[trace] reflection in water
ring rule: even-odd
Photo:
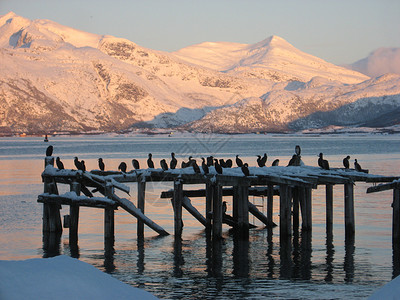
[[[184,259],[182,255],[182,238],[179,236],[175,236],[174,238],[173,257],[174,263],[173,272],[173,276],[177,278],[181,278],[183,275],[182,267],[185,263]]]
[[[145,257],[144,244],[144,238],[142,237],[138,237],[137,240],[137,253],[138,251],[137,258],[137,266],[138,274],[141,275],[144,273],[145,269],[145,265],[144,261]]]
[[[78,244],[78,240],[77,239],[71,240],[70,238],[69,243],[70,256],[74,258],[79,258],[80,256],[79,248]]]
[[[400,275],[400,245],[393,244],[393,273],[392,278],[394,278]]]
[[[345,255],[344,260],[345,282],[349,283],[353,282],[354,276],[354,262],[355,242],[354,235],[347,235],[345,241]]]
[[[292,251],[291,236],[287,235],[280,235],[280,278],[283,279],[291,279],[292,277],[292,270],[293,266],[292,255]]]
[[[275,260],[273,254],[273,234],[272,236],[273,231],[272,228],[268,228],[267,231],[267,243],[268,243],[266,256],[268,261],[267,264],[268,268],[267,269],[267,274],[268,278],[273,278],[274,276],[274,272]]]
[[[232,251],[233,259],[233,273],[236,277],[247,278],[249,277],[250,260],[249,259],[249,241],[250,240],[241,238],[238,234],[234,233],[233,242],[233,253]]]
[[[332,272],[333,274],[333,264],[335,249],[334,251],[333,240],[333,235],[331,232],[327,234],[326,241],[326,268],[327,274],[325,278],[325,281],[328,282],[332,282],[333,277]]]
[[[311,230],[301,231],[301,278],[305,280],[310,280],[311,278],[311,265],[312,243],[312,234]]]
[[[43,242],[43,258],[53,257],[56,256],[60,255],[60,251],[61,237],[62,233],[49,232],[45,232],[44,231],[42,240]]]

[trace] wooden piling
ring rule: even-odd
[[[393,202],[392,206],[393,206],[392,227],[392,237],[393,249],[400,249],[400,186],[398,186],[393,189]]]
[[[172,200],[173,200],[174,220],[174,230],[175,236],[181,236],[183,228],[182,213],[183,190],[182,180],[177,180],[175,181],[174,182],[174,196]]]
[[[325,186],[326,190],[326,232],[328,236],[331,235],[332,235],[333,227],[333,186],[332,184],[328,184]]]
[[[104,213],[104,235],[105,247],[108,249],[110,245],[114,243],[115,237],[114,239],[115,225],[114,208],[113,208],[109,206],[105,208]],[[114,188],[111,182],[107,181],[105,185],[105,196],[110,199],[114,198],[112,197],[114,193]]]
[[[267,219],[269,220],[270,224],[270,226],[274,226],[275,225],[273,221],[273,201],[274,189],[274,185],[272,184],[268,184],[267,197]]]
[[[285,184],[281,184],[280,187],[280,235],[283,236],[290,236],[291,234],[291,208],[290,197],[289,186]]]
[[[60,212],[61,206],[55,203],[43,203],[43,232],[62,232],[62,224]],[[44,177],[44,193],[53,194],[58,194],[58,190],[55,182],[53,178]],[[46,160],[52,157],[46,157]],[[54,158],[53,163],[54,165]]]
[[[354,208],[354,187],[352,183],[349,183],[344,185],[344,192],[345,198],[344,196],[345,216],[345,235],[354,235],[355,231],[355,227]]]
[[[138,187],[137,203],[137,207],[144,215],[145,209],[145,197],[146,181],[145,177],[139,176],[137,185]],[[137,236],[140,237],[144,237],[144,225],[143,221],[138,218],[137,221]]]
[[[206,230],[209,234],[211,232],[212,222],[212,214],[213,200],[212,202],[214,192],[213,189],[214,189],[214,185],[211,182],[207,181],[206,184],[206,207],[205,211],[206,221]]]
[[[292,211],[293,215],[293,230],[296,231],[298,230],[299,226],[299,205],[300,207],[299,200],[299,189],[298,187],[294,187],[292,190],[293,203],[293,207]]]
[[[213,202],[213,212],[212,217],[213,215],[212,228],[212,235],[214,239],[218,239],[222,238],[222,222],[223,218],[222,213],[222,186],[218,184],[217,183],[214,187]]]
[[[237,192],[236,199],[237,210],[236,229],[238,232],[240,237],[244,238],[248,237],[249,231],[249,211],[248,190],[248,186],[244,185],[238,185],[236,191]]]
[[[78,240],[78,233],[79,213],[79,205],[75,204],[71,204],[70,207],[69,229],[69,234],[70,244],[75,244]],[[80,194],[81,186],[79,182],[75,181],[73,181],[70,185],[70,190],[71,192],[75,192],[78,197]]]

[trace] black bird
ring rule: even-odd
[[[263,157],[262,157],[259,155],[257,155],[258,159],[257,158],[257,163],[259,167],[264,167],[266,163],[267,159],[267,155],[265,152]]]
[[[296,145],[295,148],[295,154],[299,156],[301,153],[301,149],[299,145]]]
[[[287,166],[295,166],[296,164],[297,156],[298,155],[294,154],[293,155],[289,162]]]
[[[46,156],[52,156],[53,152],[53,146],[51,145],[49,145],[46,150]]]
[[[140,166],[138,160],[134,159],[132,159],[132,164],[135,170],[140,169]]]
[[[182,161],[181,166],[181,168],[186,168],[192,166],[195,161],[192,157],[193,156],[189,156],[189,158],[188,162],[186,162]]]
[[[205,157],[200,158],[202,159],[202,167],[204,174],[208,174],[209,172],[209,168],[204,158]]]
[[[200,170],[199,166],[198,166],[196,161],[195,160],[193,164],[192,162],[192,165],[194,172],[200,174],[201,173]]]
[[[103,171],[105,170],[105,165],[102,158],[99,158],[98,161],[98,165],[100,170]]]
[[[75,157],[74,160],[74,164],[78,171],[79,170],[83,170],[83,168],[82,164],[78,159],[78,157]]]
[[[84,173],[86,170],[85,161],[83,160],[81,160],[81,163],[80,161],[82,169],[81,169]]]
[[[160,164],[161,168],[165,171],[168,170],[168,166],[165,159],[162,159],[160,162]]]
[[[239,157],[239,155],[236,155],[236,163],[238,167],[242,167],[243,166],[243,162]]]
[[[171,158],[172,158],[170,162],[170,167],[171,169],[175,169],[177,165],[177,159],[175,157],[175,153],[172,152],[171,154]]]
[[[232,168],[233,163],[231,159],[227,159],[225,162],[226,166],[226,168]]]
[[[125,162],[121,162],[118,167],[118,171],[119,170],[124,173],[126,173],[127,169],[127,164]]]
[[[226,168],[226,161],[225,163],[224,159],[219,159],[219,163],[221,167]]]
[[[272,166],[278,166],[279,164],[279,159],[275,159],[272,164]]]
[[[214,160],[213,156],[209,156],[208,158],[207,156],[207,165],[208,167],[213,166],[214,162]]]
[[[60,168],[60,170],[64,169],[64,165],[58,156],[56,159],[56,164],[59,170]]]
[[[350,165],[349,158],[350,160],[350,156],[346,156],[343,160],[343,164],[345,168],[345,169],[349,169]]]
[[[357,160],[358,159],[355,159],[354,166],[356,171],[361,172],[363,172],[363,170]]]
[[[152,154],[150,153],[149,152],[147,162],[148,168],[154,168],[154,162],[152,160]]]
[[[241,168],[242,171],[245,176],[250,176],[249,170],[248,168],[248,164],[246,163],[245,162]]]
[[[214,167],[215,165],[215,169],[218,174],[222,174],[223,172],[222,166],[219,164],[217,159],[214,159],[215,162]]]
[[[329,167],[329,162],[327,160],[323,159],[323,153],[321,153],[319,154],[318,165],[323,169],[327,170],[331,169]]]

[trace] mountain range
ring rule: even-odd
[[[254,44],[245,44],[221,42],[208,42],[192,46],[170,53],[144,48],[126,39],[89,33],[61,25],[49,20],[29,20],[11,12],[0,17],[0,133],[112,132],[117,131],[128,131],[139,127],[162,128],[179,128],[192,131],[217,132],[293,131],[332,125],[345,126],[378,126],[380,117],[385,116],[385,127],[400,122],[393,112],[400,109],[400,75],[390,74],[372,78],[362,73],[332,64],[297,49],[282,38],[273,36]]]

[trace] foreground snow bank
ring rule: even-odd
[[[368,298],[368,300],[372,300],[391,299],[400,299],[400,276],[397,276],[397,277],[379,289],[373,294]]]
[[[86,263],[67,256],[56,256],[58,257],[43,259],[31,259],[20,261],[0,261],[0,299],[4,300],[15,299],[93,299],[99,300],[104,299],[158,299],[149,293],[121,282],[107,274]]]

